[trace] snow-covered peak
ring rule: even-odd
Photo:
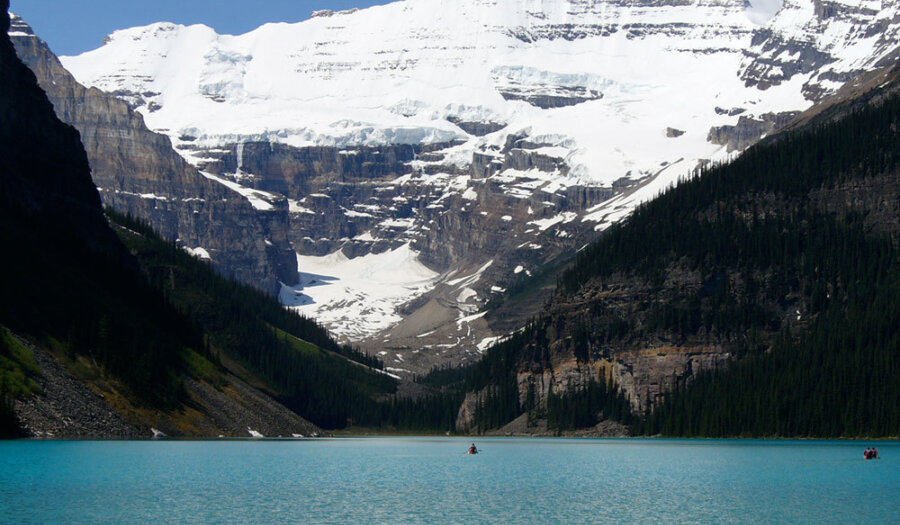
[[[9,34],[11,37],[20,36],[35,36],[31,27],[20,17],[12,12],[7,12],[10,19],[10,25]]]
[[[664,132],[670,126],[692,131],[680,142],[693,142],[698,157],[708,157],[716,151],[704,141],[709,126],[720,123],[707,101],[722,97],[734,98],[733,106],[747,101],[735,76],[742,48],[748,47],[753,27],[741,1],[631,2],[488,0],[408,0],[334,16],[320,16],[295,24],[269,24],[240,36],[218,35],[205,26],[181,26],[165,23],[118,31],[100,49],[62,60],[81,82],[123,95],[139,108],[152,128],[167,132],[178,145],[179,137],[189,136],[206,145],[244,140],[270,140],[298,146],[317,144],[344,146],[391,143],[438,143],[471,138],[450,120],[486,119],[508,125],[506,133],[529,128],[534,135],[568,136],[576,174],[588,181],[607,184],[629,173],[648,172],[671,156]],[[689,95],[705,104],[672,105],[672,99]],[[710,75],[725,82],[709,82]]]
[[[806,108],[810,97],[837,86],[827,83],[803,87],[811,78],[809,67],[791,71],[769,57],[771,36],[799,34],[823,64],[851,54],[857,59],[846,67],[859,68],[883,54],[864,31],[867,20],[889,20],[896,9],[891,1],[833,2],[824,8],[810,0],[737,0],[607,1],[587,0],[408,0],[342,13],[324,13],[297,24],[268,24],[240,36],[218,35],[208,27],[161,23],[114,32],[100,49],[62,60],[81,82],[123,96],[141,110],[151,128],[168,133],[176,144],[187,135],[200,148],[251,140],[265,140],[297,146],[326,145],[345,147],[379,144],[440,143],[473,139],[454,122],[475,119],[507,125],[501,135],[528,129],[532,135],[567,136],[571,176],[580,182],[607,185],[622,177],[637,177],[656,172],[662,162],[715,158],[723,153],[705,140],[711,127],[736,123],[737,116],[714,112],[714,108],[744,108],[747,116]],[[858,16],[828,22],[828,10],[840,5]],[[666,134],[669,127],[682,132],[676,141]],[[810,59],[797,56],[802,67]]]
[[[898,40],[897,0],[750,0],[407,0],[353,12],[321,13],[305,22],[268,24],[243,35],[219,35],[207,27],[159,24],[115,32],[100,49],[62,60],[81,82],[117,94],[138,108],[151,128],[168,135],[184,157],[264,209],[288,198],[294,246],[303,254],[301,273],[319,264],[313,256],[391,254],[404,245],[442,275],[416,284],[407,295],[402,279],[369,294],[367,280],[331,279],[287,294],[354,339],[397,320],[396,305],[429,289],[429,317],[440,307],[445,324],[428,328],[433,350],[489,336],[456,316],[469,317],[506,279],[579,246],[706,160],[722,159],[787,122],[792,115],[889,55]],[[391,344],[426,345],[412,328],[418,316],[410,324],[390,329]],[[365,323],[351,323],[343,310],[370,316]],[[342,267],[349,262],[322,258],[322,267]],[[458,278],[477,275],[470,283],[453,285]]]

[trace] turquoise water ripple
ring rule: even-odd
[[[473,456],[463,454],[471,440],[455,438],[350,438],[329,440],[0,442],[0,522],[7,523],[360,523],[900,523],[900,442],[878,443],[883,460],[863,461],[861,452],[869,443],[838,441],[683,440],[477,439],[483,453]]]

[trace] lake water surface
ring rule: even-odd
[[[900,442],[876,443],[883,460],[863,461],[862,452],[869,443],[822,441],[696,440],[476,439],[481,455],[463,454],[471,440],[455,438],[342,438],[318,440],[196,441],[0,441],[0,523],[557,523],[655,522],[674,523],[900,523]]]

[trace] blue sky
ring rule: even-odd
[[[187,24],[202,23],[212,27],[219,33],[242,34],[268,22],[295,22],[307,19],[312,11],[320,9],[340,10],[389,3],[390,0],[136,0],[11,0],[10,11],[23,17],[48,44],[57,55],[73,55],[99,47],[104,37],[116,30],[163,21]]]

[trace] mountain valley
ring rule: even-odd
[[[740,2],[638,3],[563,1],[536,9],[521,0],[445,2],[406,1],[352,12],[322,12],[300,24],[269,24],[243,36],[218,35],[208,27],[162,23],[113,33],[101,49],[61,60],[80,82],[122,99],[141,114],[151,130],[167,135],[182,157],[208,177],[240,192],[259,208],[288,211],[287,227],[279,218],[279,250],[287,243],[313,268],[370,254],[389,262],[409,256],[414,280],[372,274],[368,282],[351,287],[337,279],[308,277],[282,291],[283,302],[320,319],[341,337],[380,355],[399,374],[423,373],[435,365],[468,363],[507,330],[484,309],[486,303],[547,264],[561,263],[608,227],[700,165],[728,158],[775,130],[861,72],[890,60],[896,46],[896,6],[890,1],[867,5],[786,1],[777,13],[758,13]],[[519,326],[537,311],[510,312]]]
[[[236,436],[320,434],[335,429],[544,435],[813,436],[897,436],[900,432],[897,405],[900,196],[898,125],[900,11],[895,1],[787,0],[775,11],[732,0],[645,1],[405,0],[367,9],[317,12],[303,23],[266,25],[243,35],[220,35],[207,26],[160,23],[114,32],[98,50],[59,59],[22,19],[11,14],[9,41],[36,79],[24,74],[9,54],[0,57],[9,77],[0,101],[4,119],[3,241],[20,255],[4,262],[0,341],[0,430],[15,427],[33,436]]]

